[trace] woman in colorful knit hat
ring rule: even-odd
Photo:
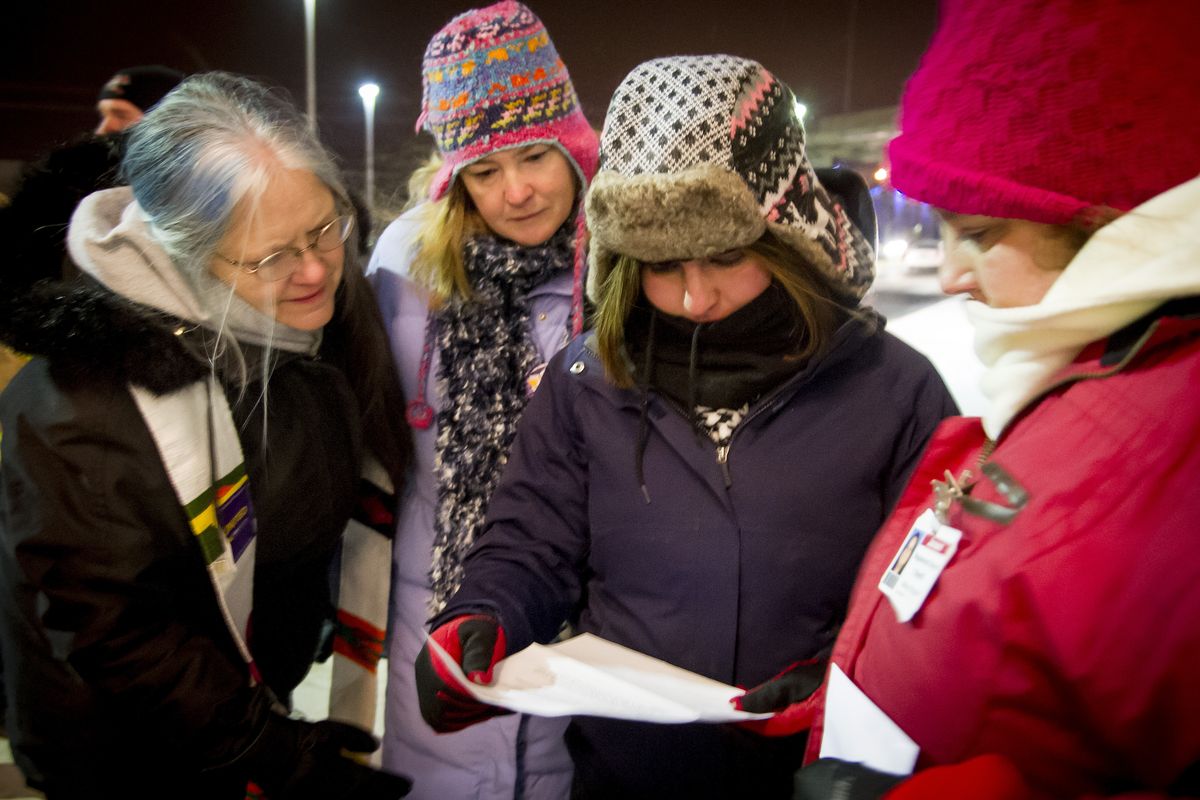
[[[846,213],[846,200],[828,192],[809,163],[791,91],[762,66],[746,59],[719,55],[657,59],[636,67],[615,91],[602,135],[601,168],[587,196],[595,329],[554,358],[525,416],[499,488],[492,499],[486,531],[465,561],[462,586],[435,621],[434,639],[460,658],[466,674],[487,676],[495,659],[553,637],[564,623],[725,683],[758,688],[736,701],[747,711],[780,713],[751,725],[659,724],[580,716],[572,720],[566,736],[576,767],[573,797],[787,798],[803,753],[811,692],[819,685],[862,553],[900,491],[930,432],[955,408],[940,378],[924,358],[883,331],[883,320],[858,304],[873,275],[873,245]],[[485,715],[425,654],[418,663],[418,688],[428,720],[447,730]]]
[[[508,1],[457,15],[429,41],[423,64],[424,101],[418,126],[432,133],[438,148],[433,160],[409,182],[420,203],[384,230],[369,265],[403,380],[417,451],[414,485],[395,536],[384,764],[414,774],[418,798],[562,798],[570,788],[571,764],[562,743],[563,721],[508,717],[453,736],[436,735],[420,718],[411,664],[428,635],[427,620],[442,607],[461,579],[461,559],[476,537],[527,400],[536,390],[547,361],[583,325],[582,195],[596,168],[598,142],[581,109],[568,73],[540,19],[522,3]]]
[[[381,322],[357,257],[353,211],[339,172],[298,111],[264,86],[234,75],[211,73],[189,77],[131,129],[121,168],[127,184],[86,195],[71,218],[66,247],[80,280],[66,281],[54,259],[33,259],[0,272],[0,339],[34,356],[0,396],[3,468],[0,472],[0,627],[10,702],[7,731],[18,767],[50,798],[180,798],[242,800],[252,786],[274,798],[397,798],[409,781],[371,769],[345,753],[375,750],[370,724],[290,719],[290,695],[309,669],[333,617],[328,575],[341,543],[343,575],[360,563],[353,553],[391,545],[386,534],[363,525],[394,514],[384,489],[403,489],[412,443],[395,416],[403,402]],[[365,472],[380,489],[370,493],[372,516],[356,513]],[[363,584],[356,572],[340,594],[344,602]],[[29,257],[47,250],[14,241],[13,250]]]
[[[1001,3],[946,0],[939,29],[903,97],[900,134],[889,147],[895,187],[941,209],[948,238],[943,288],[965,294],[991,407],[983,419],[947,420],[868,554],[832,659],[843,673],[915,743],[905,763],[866,762],[891,772],[917,772],[903,782],[829,759],[801,772],[799,797],[1038,798],[1200,796],[1200,566],[1196,535],[1200,504],[1200,207],[1200,49],[1200,13],[1195,5],[1167,0],[1017,0]],[[906,574],[924,561],[932,590],[922,603],[909,603],[887,587],[886,570],[912,529],[925,527]],[[840,699],[829,695],[824,737],[813,737],[812,753],[859,762],[873,740],[859,730],[854,751],[828,745],[849,740],[839,722]]]

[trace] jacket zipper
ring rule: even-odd
[[[717,461],[721,469],[726,488],[727,489],[731,488],[732,480],[728,465],[728,455],[733,434],[736,433],[736,429],[731,435],[729,443],[717,447]]]
[[[752,419],[773,406],[775,398],[788,389],[794,381],[801,382],[801,375],[796,375],[776,388],[762,399],[756,408],[752,409],[731,434],[729,442],[722,446],[717,446],[716,450],[717,462],[721,470],[725,485],[728,490],[732,485],[732,478],[728,465],[728,457],[732,442],[744,425]],[[692,416],[687,413],[680,404],[664,393],[656,390],[656,394],[671,408],[681,415],[687,422],[692,423]],[[598,353],[591,345],[591,336],[584,344],[584,348],[598,358]]]
[[[976,463],[976,471],[981,470],[983,466],[989,459],[996,448],[997,442],[991,438],[987,438],[982,447]]]
[[[727,462],[729,451],[733,436],[738,432],[735,428],[728,444],[716,447],[716,454],[717,462],[721,470],[724,482],[727,489],[731,487],[732,481]],[[655,392],[666,404],[687,421],[689,425],[693,425],[693,418],[686,413],[681,405],[677,403],[674,399],[662,392]],[[739,429],[751,416],[747,416],[739,425]]]
[[[790,386],[790,380],[776,388],[762,399],[746,416],[731,433],[730,438],[727,443],[716,447],[716,459],[721,471],[725,486],[727,490],[732,487],[732,478],[728,463],[728,458],[733,441],[746,424],[765,411],[773,407],[775,399]],[[682,412],[678,405],[672,400],[664,395],[661,395],[678,411]],[[793,380],[799,380],[799,375]]]

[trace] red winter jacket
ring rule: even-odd
[[[982,754],[999,754],[1019,770],[1032,797],[1067,798],[1136,792],[1167,795],[1197,793],[1200,774],[1200,320],[1196,300],[1175,302],[1106,340],[1087,347],[1052,390],[1007,428],[988,459],[1004,468],[1029,494],[1028,502],[1007,526],[953,507],[948,522],[964,532],[958,551],[912,622],[901,624],[877,584],[913,521],[934,502],[929,481],[969,468],[976,477],[971,497],[1009,504],[979,469],[988,447],[979,420],[956,418],[942,423],[897,507],[874,541],[864,562],[832,660],[921,747],[916,770],[959,763]],[[820,717],[808,751],[813,758],[820,747]],[[983,785],[963,796],[986,796]],[[908,796],[903,784],[888,797]]]

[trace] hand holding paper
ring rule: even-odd
[[[734,699],[734,708],[756,712],[776,712],[770,719],[744,722],[739,725],[760,735],[776,737],[793,735],[808,730],[811,726],[817,703],[817,693],[825,678],[827,663],[826,659],[811,659],[793,664],[769,680],[749,690],[743,695]]]
[[[587,715],[663,723],[722,722],[767,718],[770,714],[737,711],[729,702],[742,691],[586,633],[558,644],[546,646],[536,644],[495,664],[493,684],[484,686],[468,682],[457,662],[432,636],[426,647],[441,662],[439,666],[455,677],[476,701],[541,716]]]
[[[418,700],[422,717],[437,732],[454,732],[507,711],[478,701],[472,697],[470,688],[475,680],[488,684],[492,678],[493,669],[505,652],[505,635],[497,620],[487,615],[463,615],[435,629],[418,655],[415,665]],[[431,647],[438,657],[430,657]]]

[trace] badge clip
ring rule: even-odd
[[[988,461],[981,469],[983,476],[991,481],[1007,504],[977,499],[970,495],[975,484],[968,484],[972,473],[966,469],[956,480],[948,469],[944,472],[945,480],[931,481],[935,496],[934,512],[940,523],[948,524],[949,510],[957,502],[966,513],[1005,525],[1011,523],[1029,500],[1029,493],[1016,479],[997,463]]]
[[[942,525],[949,524],[948,519],[949,511],[955,502],[959,502],[968,496],[961,485],[970,480],[971,470],[964,470],[956,481],[950,470],[945,470],[944,475],[945,480],[935,480],[931,482],[935,495],[934,512],[937,519]]]

